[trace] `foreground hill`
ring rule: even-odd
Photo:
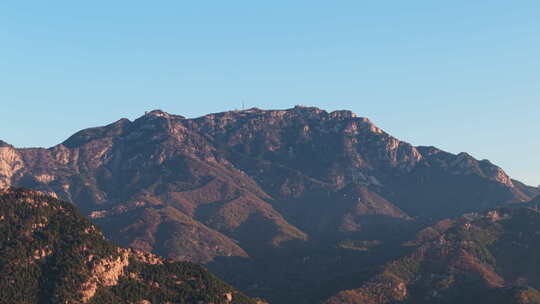
[[[236,303],[255,304],[255,301],[248,298],[221,281],[200,266],[185,262],[173,262],[164,260],[152,254],[117,247],[106,241],[97,228],[75,211],[73,205],[37,192],[17,189],[11,189],[0,192],[0,297],[0,303],[182,303]]]
[[[492,303],[511,304],[540,303],[540,214],[537,209],[521,207],[496,209],[482,214],[469,214],[454,220],[444,220],[420,232],[415,241],[406,245],[416,248],[411,254],[392,262],[387,263],[378,274],[363,284],[360,288],[343,291],[327,300],[326,304],[362,303],[366,304],[403,303]]]
[[[344,278],[365,276],[353,271],[349,264],[368,266],[381,263],[402,253],[395,246],[432,220],[484,210],[500,204],[527,202],[540,191],[509,178],[502,169],[485,160],[479,161],[464,152],[456,155],[431,147],[416,147],[392,137],[368,120],[348,111],[327,112],[316,108],[298,106],[287,110],[259,110],[231,111],[190,119],[155,110],[133,121],[123,119],[106,126],[81,130],[59,145],[48,148],[17,149],[5,143],[0,143],[0,186],[21,186],[55,193],[61,198],[72,202],[104,231],[105,235],[120,245],[159,254],[166,257],[203,263],[230,282],[250,293],[285,302],[311,303],[320,296],[307,294],[329,288],[324,294],[337,290]]]

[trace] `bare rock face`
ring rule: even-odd
[[[19,170],[23,168],[23,162],[17,151],[13,147],[9,146],[0,146],[0,188],[6,188],[11,186],[11,182],[14,176]]]
[[[99,286],[104,286],[108,287],[117,285],[120,277],[124,274],[124,270],[129,264],[129,251],[125,250],[119,250],[120,255],[116,257],[109,257],[93,262],[91,273],[89,278],[82,286],[81,290],[83,303],[87,303],[95,294]]]

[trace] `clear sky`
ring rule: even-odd
[[[368,117],[384,130],[415,145],[434,145],[454,153],[465,151],[480,159],[486,158],[501,166],[512,176],[534,185],[540,184],[540,1],[484,1],[480,0],[426,1],[97,1],[7,1],[0,1],[0,138],[18,147],[55,145],[82,128],[110,123],[122,117],[133,119],[154,108],[191,117],[242,107],[242,100],[250,107],[289,108],[297,104],[314,105],[328,110],[347,109]]]

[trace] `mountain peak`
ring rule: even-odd
[[[149,112],[145,112],[145,115],[152,116],[162,117],[169,118],[171,116],[170,114],[159,109],[156,109]]]
[[[171,119],[175,118],[180,119],[185,119],[185,117],[180,115],[171,114],[162,110],[158,109],[153,109],[155,110],[147,111],[146,111],[144,115],[140,118],[145,118],[143,117],[150,118],[160,118]]]
[[[105,126],[95,127],[84,129],[75,133],[63,142],[62,144],[67,147],[70,148],[78,147],[83,145],[94,140],[105,137],[110,137],[115,136],[122,133],[123,130],[131,124],[131,121],[125,118],[123,118]]]

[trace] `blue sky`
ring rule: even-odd
[[[155,108],[190,117],[237,108],[243,104],[264,108],[290,108],[297,104],[314,105],[328,110],[348,109],[369,118],[386,131],[415,145],[434,145],[452,152],[466,151],[481,159],[486,158],[501,166],[512,176],[534,185],[540,184],[540,92],[540,3],[536,1],[370,1],[311,1],[85,1],[0,1],[0,138],[19,147],[56,145],[81,128],[106,124],[123,117],[133,119]]]

